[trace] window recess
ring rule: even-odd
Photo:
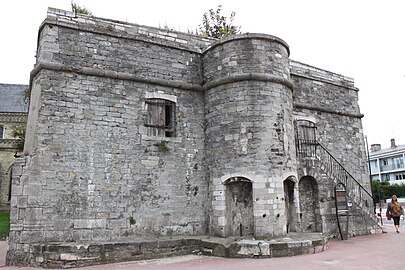
[[[176,103],[168,100],[162,99],[151,98],[146,100],[147,110],[147,117],[145,125],[147,128],[147,136],[168,137],[175,137],[175,115]]]

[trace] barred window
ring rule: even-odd
[[[4,133],[4,128],[1,124],[0,126],[0,139],[3,139]]]
[[[314,122],[307,120],[297,120],[295,123],[295,134],[297,154],[303,157],[315,157],[316,155],[317,140],[316,139],[316,125]]]
[[[170,137],[175,137],[175,113],[176,103],[168,100],[152,98],[146,100],[147,110],[147,118],[145,126],[147,127],[147,136]]]

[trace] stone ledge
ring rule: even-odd
[[[231,258],[266,258],[292,256],[317,253],[326,250],[329,238],[320,234],[295,234],[290,237],[286,237],[278,239],[268,240],[241,239],[209,237],[205,236],[184,238],[178,237],[171,239],[143,240],[129,240],[120,242],[77,244],[79,243],[68,243],[34,244],[30,245],[28,253],[22,251],[10,249],[7,254],[7,264],[17,266],[30,266],[48,268],[68,268],[111,263],[159,258],[192,254],[213,256]]]

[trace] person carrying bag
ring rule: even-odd
[[[400,222],[400,218],[404,213],[404,211],[402,207],[399,203],[396,195],[393,195],[390,203],[388,203],[386,217],[387,215],[387,220],[391,220],[391,218],[393,219],[395,228],[396,228],[396,232],[399,233]]]

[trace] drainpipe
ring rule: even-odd
[[[369,172],[369,177],[370,183],[371,193],[373,200],[374,213],[376,213],[376,207],[374,205],[374,198],[372,182],[371,169],[370,159],[369,152],[369,148],[368,143],[367,136],[365,136],[366,146],[367,159]]]

